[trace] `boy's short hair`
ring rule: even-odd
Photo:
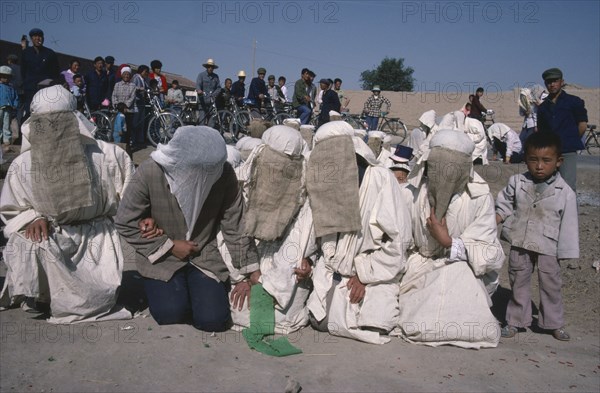
[[[540,131],[532,133],[525,141],[524,148],[524,153],[527,154],[529,149],[538,149],[554,147],[559,157],[561,156],[561,151],[562,149],[560,137],[556,134],[552,132],[538,132]]]
[[[303,68],[301,72],[301,74],[304,74],[309,72],[309,69],[307,68]]]
[[[82,78],[82,75],[80,74],[74,74],[73,76],[73,80],[77,78]]]
[[[141,73],[145,71],[149,71],[149,67],[146,65],[141,65],[137,68],[137,72],[141,74]]]
[[[119,113],[120,112],[124,112],[126,108],[126,104],[124,102],[120,102],[118,103],[117,103],[116,107]]]
[[[99,56],[98,56],[94,59],[94,63],[98,63],[96,62],[101,61],[104,63],[104,61],[103,57]]]
[[[468,102],[466,103],[465,104],[465,109],[470,111],[472,108],[472,104]]]
[[[232,79],[230,78],[226,78],[224,82],[225,83],[228,81],[232,82]]]
[[[483,87],[479,87],[476,89],[476,93],[478,92],[482,92],[483,94],[484,90]]]
[[[342,83],[343,83],[341,79],[339,78],[335,78],[334,81],[334,83],[339,83],[337,82]]]
[[[282,81],[283,79],[284,83],[286,82],[286,78],[284,76],[280,76],[278,79],[278,81]]]

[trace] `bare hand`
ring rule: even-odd
[[[142,233],[141,237],[147,239],[152,239],[163,235],[165,230],[160,229],[156,224],[153,218],[151,217],[140,220],[138,224],[138,227]]]
[[[248,310],[250,307],[250,302],[251,286],[248,281],[243,281],[234,285],[230,295],[230,300],[232,301],[232,305],[233,309],[237,308],[240,312],[243,308],[244,303],[247,298],[247,304]]]
[[[261,271],[259,270],[255,270],[257,271],[252,272],[249,277],[249,281],[251,285],[255,285],[259,283],[259,280],[261,276]]]
[[[39,218],[25,227],[25,236],[26,238],[36,242],[40,242],[43,240],[48,240],[49,227],[48,222],[45,218]]]
[[[312,271],[312,268],[310,264],[310,259],[306,258],[303,258],[301,262],[300,268],[298,268],[294,269],[294,273],[296,274],[296,281],[299,282],[305,280],[309,278]]]
[[[197,243],[191,241],[183,240],[173,240],[174,245],[171,252],[174,256],[183,261],[187,261],[187,260],[191,255],[200,251]]]
[[[350,291],[350,303],[356,304],[363,300],[366,290],[366,285],[362,283],[359,279],[357,275],[351,277],[346,285],[346,286]]]
[[[442,246],[446,248],[451,247],[452,243],[452,239],[449,234],[447,226],[445,217],[443,217],[441,221],[438,221],[435,215],[434,208],[432,207],[430,212],[430,216],[426,219],[426,226],[428,230],[434,239],[438,241]]]

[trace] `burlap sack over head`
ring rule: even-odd
[[[35,209],[45,215],[55,217],[65,212],[93,205],[90,169],[86,158],[81,140],[79,124],[73,112],[52,112],[38,114],[32,113],[29,123],[30,129],[29,139],[31,146],[31,154],[32,170],[37,172],[32,189]]]
[[[359,198],[359,189],[358,170],[353,142],[350,136],[340,135],[327,138],[318,142],[312,151],[307,168],[307,189],[312,210],[316,237],[321,237],[332,233],[357,231],[361,229]]]
[[[245,217],[245,234],[263,240],[271,241],[281,237],[289,223],[294,219],[300,208],[304,191],[302,174],[304,162],[304,157],[300,155],[296,156],[291,156],[284,154],[266,146],[255,159],[252,169],[248,199],[248,205]]]
[[[472,166],[471,155],[446,148],[440,147],[433,147],[430,152],[427,162],[428,192],[428,197],[430,205],[434,207],[436,219],[440,220],[443,218],[451,201],[452,196],[461,192],[465,189],[470,177],[471,168]]]

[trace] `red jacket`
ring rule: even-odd
[[[167,94],[168,88],[166,79],[164,75],[157,75],[153,73],[150,73],[149,76],[150,79],[158,79],[160,78],[162,86],[161,90],[160,90],[162,94]],[[159,78],[156,77],[158,76]]]

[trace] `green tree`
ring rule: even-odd
[[[360,76],[363,90],[369,90],[375,85],[379,85],[382,90],[395,91],[413,91],[414,80],[413,75],[414,69],[404,65],[404,59],[400,58],[396,59],[385,57],[376,69],[363,71]]]

